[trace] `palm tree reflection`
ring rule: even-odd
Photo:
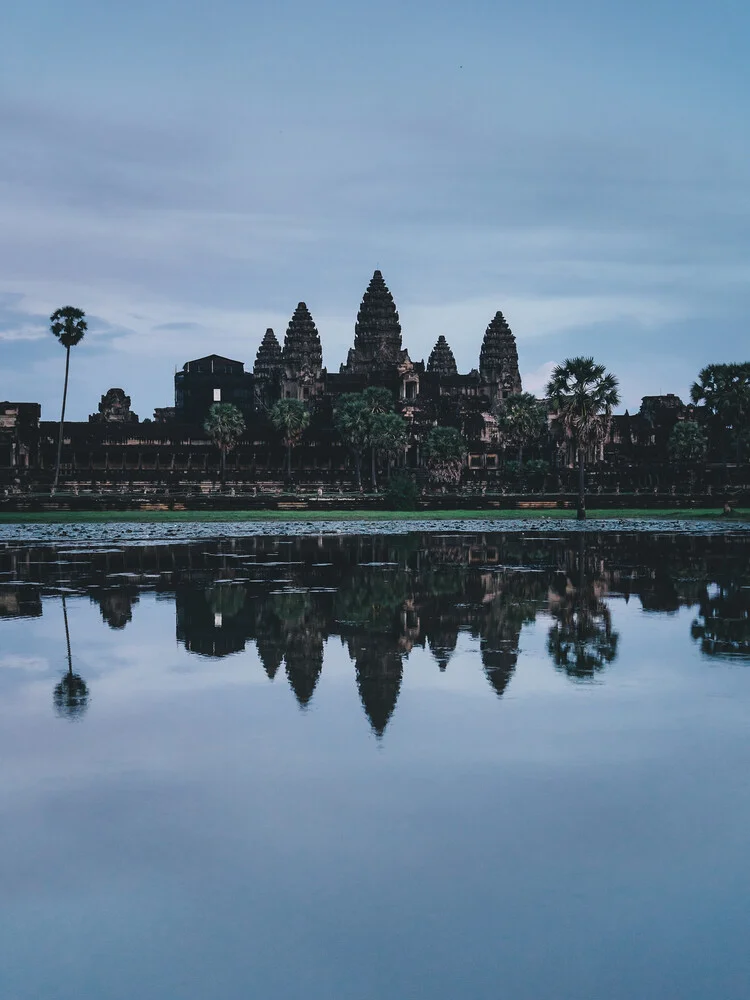
[[[88,707],[89,693],[86,682],[77,674],[73,672],[69,626],[67,613],[66,598],[63,593],[62,602],[66,642],[68,671],[55,686],[53,694],[53,702],[57,715],[72,720],[76,720],[82,717]]]
[[[584,536],[581,532],[577,556],[573,558],[566,572],[558,577],[550,590],[549,609],[554,621],[547,640],[547,650],[557,669],[563,671],[572,679],[578,681],[589,681],[616,659],[619,635],[613,628],[610,607],[603,598],[606,588],[605,582],[596,575],[587,574],[587,556]]]

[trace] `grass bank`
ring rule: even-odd
[[[281,510],[239,511],[132,510],[126,511],[90,511],[0,512],[0,524],[43,523],[171,522],[199,523],[222,522],[405,521],[478,520],[485,521],[534,520],[576,520],[576,510],[524,510],[490,510],[340,511]],[[691,509],[642,509],[624,508],[602,510],[590,509],[587,513],[587,520],[679,520],[683,521],[710,520],[750,522],[750,510],[736,510],[727,518],[719,508]]]

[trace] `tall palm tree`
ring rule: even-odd
[[[214,403],[204,424],[204,429],[219,449],[221,458],[220,475],[221,490],[225,488],[226,474],[226,454],[234,448],[246,430],[246,425],[241,411],[234,405],[230,403]]]
[[[273,426],[281,432],[287,451],[287,474],[291,478],[291,448],[297,444],[310,422],[310,414],[302,401],[294,399],[281,399],[273,407],[270,415]]]
[[[374,450],[384,456],[387,461],[387,473],[390,480],[390,470],[392,461],[405,451],[408,443],[408,426],[403,417],[394,412],[373,414],[370,430],[370,439]]]
[[[58,486],[63,439],[63,431],[69,375],[70,349],[82,340],[87,329],[84,311],[71,306],[64,306],[50,316],[51,332],[66,349],[66,358],[65,375],[55,473],[52,490],[53,494]]]
[[[546,424],[546,409],[531,393],[521,393],[516,395],[511,395],[505,400],[500,420],[500,427],[507,440],[518,448],[519,473],[522,465],[524,447],[534,442],[542,433]]]
[[[345,393],[338,398],[334,412],[334,424],[346,446],[351,450],[354,459],[358,490],[362,485],[361,467],[362,461],[362,454],[369,440],[369,433],[370,415],[364,398],[361,393]]]
[[[387,389],[376,387],[368,387],[362,394],[364,404],[368,417],[368,439],[371,455],[371,478],[373,490],[377,490],[378,486],[377,481],[376,455],[377,451],[377,439],[376,421],[379,416],[392,412],[394,408],[392,393]]]
[[[566,433],[572,438],[577,455],[579,473],[578,492],[578,519],[585,519],[585,459],[587,449],[603,439],[612,409],[620,400],[617,378],[591,357],[575,357],[554,368],[546,389],[548,400]]]

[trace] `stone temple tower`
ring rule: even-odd
[[[283,364],[287,379],[305,378],[314,380],[320,376],[322,368],[322,349],[319,334],[308,308],[304,302],[300,302],[296,308],[286,331],[283,349]]]
[[[479,369],[481,378],[493,386],[493,395],[497,400],[523,392],[518,364],[518,356],[515,338],[502,313],[498,311],[486,330],[481,348]]]
[[[271,381],[277,381],[283,371],[282,350],[273,330],[268,328],[258,349],[256,356],[253,372],[256,379],[265,379]]]
[[[444,335],[440,335],[429,357],[427,364],[427,372],[442,376],[451,376],[457,374],[457,365],[452,351]]]
[[[268,327],[257,352],[253,372],[255,379],[256,398],[262,406],[269,409],[278,396],[279,389],[284,370],[281,346],[272,329]]]
[[[391,373],[406,358],[406,352],[401,349],[401,327],[397,310],[392,295],[387,286],[380,271],[376,269],[363,297],[359,310],[355,327],[354,347],[348,353],[347,364],[340,366],[343,374],[358,374]]]
[[[323,372],[321,340],[314,321],[305,303],[300,301],[287,327],[282,354],[282,398],[292,398],[307,400],[319,394],[322,387],[321,376]]]

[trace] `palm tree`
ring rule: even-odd
[[[685,420],[677,422],[674,426],[670,435],[668,446],[669,457],[672,461],[689,463],[702,461],[705,457],[707,448],[707,440],[702,428],[696,421]]]
[[[408,442],[408,426],[403,417],[394,412],[375,414],[372,418],[370,432],[370,439],[374,450],[385,456],[388,462],[388,476],[390,479],[390,470],[391,462],[400,454],[404,452]]]
[[[691,399],[694,404],[703,404],[705,415],[716,444],[723,450],[725,461],[730,448],[734,448],[736,461],[741,463],[743,451],[748,446],[748,426],[750,422],[750,362],[726,364],[711,364],[700,371],[698,380],[691,388]]]
[[[578,494],[578,519],[585,519],[585,459],[587,450],[603,438],[612,409],[620,400],[617,378],[591,357],[575,357],[554,368],[546,389],[550,407],[554,410],[566,433],[572,438],[577,455],[579,473]]]
[[[504,401],[500,422],[500,426],[507,440],[518,448],[519,473],[522,467],[523,449],[534,441],[540,436],[546,425],[547,416],[545,407],[530,393],[522,393],[510,396]]]
[[[354,459],[358,489],[362,486],[361,468],[362,454],[369,440],[369,415],[363,395],[359,393],[347,393],[341,395],[338,400],[334,412],[334,424],[346,446],[351,450]]]
[[[294,399],[281,399],[273,406],[270,416],[274,427],[282,433],[283,441],[287,449],[287,473],[291,478],[291,450],[299,441],[310,421],[310,414],[302,401]]]
[[[465,442],[456,428],[435,426],[431,429],[424,446],[424,450],[432,478],[438,482],[457,485],[460,480],[463,467],[466,448]]]
[[[236,445],[246,430],[246,425],[241,411],[234,405],[230,403],[214,403],[204,424],[204,430],[219,449],[221,458],[220,475],[221,490],[225,488],[226,472],[226,456]]]
[[[368,387],[362,394],[366,411],[368,415],[368,440],[371,452],[371,477],[373,490],[377,490],[376,452],[377,448],[376,439],[375,421],[378,416],[393,412],[393,398],[391,393],[388,389],[375,387]]]
[[[65,375],[55,473],[52,491],[53,495],[58,487],[63,439],[63,431],[69,375],[70,349],[82,340],[87,329],[84,311],[71,306],[64,306],[50,316],[51,332],[66,349],[66,358]]]

